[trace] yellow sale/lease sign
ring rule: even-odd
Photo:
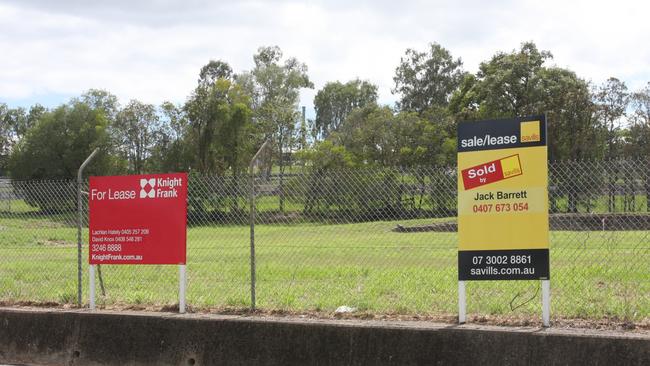
[[[459,280],[506,279],[549,279],[548,251],[549,247],[546,126],[545,115],[524,118],[460,123],[458,131],[458,200]]]

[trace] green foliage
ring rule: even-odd
[[[128,164],[128,173],[135,174],[142,174],[148,170],[149,161],[153,147],[157,144],[160,137],[158,124],[159,120],[155,106],[150,104],[145,104],[136,100],[132,100],[121,110],[117,114],[115,121],[111,127],[114,138],[114,142],[117,146],[117,151]]]
[[[578,77],[571,71],[560,68],[543,68],[538,75],[540,88],[543,92],[538,102],[540,111],[546,112],[548,124],[549,160],[586,159],[595,159],[602,158],[604,153],[605,134],[596,117],[594,104],[591,100],[591,96],[588,83]]]
[[[231,79],[233,75],[233,71],[229,64],[225,62],[220,60],[216,61],[212,60],[205,65],[200,70],[198,82],[203,85],[208,86],[215,83],[218,79]]]
[[[331,141],[327,140],[315,145],[313,149],[301,151],[297,153],[298,159],[308,162],[311,169],[315,171],[320,171],[344,168],[352,168],[356,166],[356,163],[352,154],[348,152],[344,146],[335,146]]]
[[[338,145],[343,146],[359,161],[367,165],[376,165],[390,167],[402,167],[444,164],[453,160],[453,154],[455,150],[455,140],[449,131],[454,129],[452,121],[443,110],[440,114],[430,113],[426,119],[416,113],[406,111],[395,113],[388,107],[379,107],[375,105],[371,105],[364,108],[354,110],[342,125],[339,132],[332,134],[331,139]]]
[[[331,132],[337,130],[352,110],[363,107],[367,105],[374,105],[377,101],[377,86],[365,81],[361,81],[357,79],[343,84],[337,81],[328,83],[317,93],[314,99],[314,107],[316,114],[313,129],[314,136],[324,139],[328,137]]]
[[[189,171],[193,162],[193,147],[188,137],[189,122],[182,106],[178,106],[168,102],[164,102],[160,108],[160,124],[157,131],[157,139],[156,143],[152,148],[148,167],[154,172],[176,172]]]
[[[282,187],[285,172],[308,166],[312,170],[332,169],[336,166],[408,168],[454,164],[456,123],[462,120],[491,119],[546,113],[548,122],[549,160],[615,158],[649,154],[650,128],[650,86],[630,94],[624,82],[612,77],[596,88],[570,70],[547,65],[552,55],[528,41],[510,52],[498,52],[480,64],[477,74],[462,72],[462,61],[436,42],[423,51],[407,49],[395,71],[393,92],[400,98],[395,109],[377,104],[377,85],[357,79],[344,83],[327,82],[314,98],[315,118],[310,124],[312,139],[297,106],[301,89],[313,87],[305,64],[292,57],[284,57],[280,47],[260,47],[253,57],[254,67],[249,72],[235,73],[226,61],[212,59],[200,69],[196,88],[182,106],[165,102],[159,108],[133,100],[122,108],[116,96],[104,90],[91,89],[66,105],[50,111],[36,104],[29,111],[0,104],[0,175],[13,168],[12,176],[28,179],[38,177],[61,178],[74,176],[81,156],[98,146],[103,146],[102,174],[190,171],[221,176],[240,176],[256,149],[266,140],[272,140],[273,156],[262,167],[267,175],[278,170]],[[96,137],[84,123],[97,127]],[[279,194],[280,206],[285,195]]]
[[[594,96],[597,116],[605,131],[606,139],[606,157],[610,159],[620,157],[622,153],[624,141],[622,140],[621,127],[622,119],[626,114],[626,110],[629,104],[629,94],[625,83],[616,78],[612,77],[598,87]]]
[[[107,131],[107,123],[103,110],[95,109],[80,101],[75,101],[67,105],[63,105],[49,112],[44,113],[27,134],[12,151],[9,164],[11,176],[14,180],[32,180],[27,184],[17,186],[29,204],[40,208],[45,211],[57,211],[76,208],[75,200],[58,199],[71,196],[59,193],[69,189],[69,183],[63,180],[60,186],[43,189],[36,180],[47,179],[58,179],[65,180],[74,178],[80,165],[95,148],[99,147],[100,151],[85,172],[91,174],[105,175],[115,171],[114,159],[109,156],[110,141]]]
[[[295,58],[288,58],[281,64],[283,54],[278,46],[271,47],[260,47],[254,57],[255,68],[249,73],[239,76],[237,80],[242,79],[242,85],[246,85],[253,98],[254,116],[258,130],[262,138],[261,140],[272,138],[281,170],[284,168],[283,152],[292,150],[296,123],[300,117],[298,111],[299,91],[303,88],[313,88],[313,84],[308,77],[306,65]]]
[[[7,167],[7,158],[11,148],[12,144],[10,129],[8,124],[4,122],[7,112],[8,108],[6,104],[2,103],[0,106],[0,121],[3,123],[0,123],[0,175],[4,175],[4,171]]]
[[[249,216],[243,212],[244,206],[242,204],[248,200],[249,188],[248,177],[244,175],[234,176],[210,176],[202,175],[195,171],[189,173],[188,198],[188,219],[190,223],[205,223],[212,222],[235,223],[243,223]]]
[[[25,136],[28,131],[45,112],[45,108],[38,104],[32,106],[27,113],[24,108],[8,108],[6,104],[0,102],[0,175],[4,175],[5,171],[8,167],[8,158],[13,147]]]
[[[221,61],[212,61],[201,69],[198,85],[190,99],[185,103],[183,116],[172,104],[162,105],[168,118],[168,130],[166,134],[165,143],[171,148],[179,151],[181,157],[185,152],[189,158],[194,158],[190,165],[197,168],[190,173],[190,189],[188,193],[188,216],[195,220],[225,221],[226,210],[231,210],[231,219],[245,217],[240,214],[240,200],[245,194],[245,186],[241,173],[252,156],[254,147],[250,137],[253,133],[251,99],[243,87],[232,79],[232,71],[229,65]],[[214,187],[224,187],[215,192]]]
[[[539,113],[537,102],[540,100],[539,75],[543,68],[543,64],[553,56],[547,51],[539,51],[533,42],[522,43],[520,50],[509,53],[499,52],[488,61],[480,64],[477,76],[479,82],[475,85],[476,93],[480,102],[480,112],[482,116],[490,118],[529,115]]]
[[[228,79],[221,78],[210,84],[202,83],[198,85],[192,96],[185,105],[185,110],[187,114],[188,130],[187,143],[190,143],[194,150],[193,155],[196,159],[194,165],[199,172],[205,174],[223,174],[229,170],[236,175],[246,163],[251,153],[252,147],[250,141],[252,112],[250,108],[250,98],[239,85]]]
[[[631,99],[633,108],[632,121],[626,140],[628,143],[626,153],[627,156],[650,156],[650,81],[644,88],[632,94]]]
[[[100,152],[87,169],[88,174],[105,174],[113,171],[111,159],[107,154],[110,140],[107,131],[107,122],[103,110],[93,109],[85,103],[76,101],[45,113],[42,117],[13,150],[10,161],[10,169],[12,178],[21,180],[30,179],[67,179],[75,177],[79,166],[95,148],[100,148]]]
[[[394,79],[395,85],[393,92],[401,96],[398,106],[399,110],[412,111],[421,113],[432,107],[446,107],[450,96],[457,88],[463,78],[462,63],[460,59],[454,59],[449,51],[437,43],[430,43],[428,52],[421,52],[411,49],[407,49],[405,56],[401,58],[400,65],[396,68]]]
[[[554,159],[578,159],[602,157],[603,152],[604,136],[596,114],[596,107],[592,101],[589,84],[576,76],[574,72],[561,68],[545,66],[545,62],[553,57],[549,51],[539,51],[533,42],[522,43],[520,49],[507,53],[499,52],[488,61],[481,63],[478,72],[475,76],[467,75],[451,98],[449,110],[458,120],[505,118],[546,113],[548,121],[549,145],[549,158]]]
[[[118,99],[116,96],[105,90],[97,89],[91,89],[80,96],[79,101],[94,110],[101,110],[103,114],[110,124],[115,120],[120,108]]]
[[[397,173],[391,169],[326,170],[311,170],[308,178],[309,184],[304,188],[305,192],[299,197],[304,199],[304,214],[308,217],[317,216],[319,220],[326,219],[345,222],[354,221],[367,221],[395,217],[401,212],[402,202],[402,192]]]

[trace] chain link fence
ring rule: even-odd
[[[337,170],[290,164],[279,174],[268,155],[261,154],[251,165],[251,174],[234,177],[201,176],[190,173],[188,197],[187,266],[188,279],[187,302],[190,308],[228,310],[256,307],[266,311],[331,313],[341,306],[355,308],[357,312],[387,315],[442,316],[457,313],[457,269],[456,170],[452,167],[413,169],[369,169]],[[633,322],[647,322],[650,316],[650,162],[643,160],[616,161],[568,161],[549,164],[549,198],[551,238],[551,309],[553,318],[616,319]],[[76,183],[72,181],[12,181],[4,178],[0,182],[0,301],[7,303],[77,304]],[[178,270],[176,266],[128,265],[104,265],[98,275],[98,306],[173,309],[178,300]],[[539,319],[541,298],[539,281],[482,281],[467,283],[468,314]],[[87,290],[87,222],[83,222],[83,282]]]

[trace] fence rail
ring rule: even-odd
[[[270,174],[263,161],[257,161],[253,176],[225,177],[190,175],[188,198],[188,306],[196,308],[244,308],[251,307],[250,192],[255,191],[255,249],[256,305],[259,309],[304,312],[331,312],[344,305],[369,313],[384,314],[429,315],[455,314],[457,292],[456,172],[454,168],[325,170],[311,167],[291,167],[286,175]],[[649,321],[650,313],[650,164],[644,160],[557,162],[549,164],[549,196],[551,239],[552,317]],[[76,202],[77,187],[75,181],[14,181],[0,178],[0,301],[75,304],[77,293]],[[102,265],[102,290],[97,304],[101,306],[168,306],[177,303],[177,267],[171,266]],[[468,282],[468,313],[539,318],[539,281]],[[89,236],[84,222],[84,241]],[[89,280],[84,269],[84,285]],[[82,255],[87,259],[87,244]]]

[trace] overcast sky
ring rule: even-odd
[[[163,101],[183,102],[195,85],[199,69],[212,58],[229,62],[236,72],[252,69],[252,56],[261,45],[279,45],[286,56],[293,56],[306,63],[315,89],[301,93],[301,103],[311,109],[314,93],[328,81],[346,81],[357,77],[378,84],[381,102],[391,104],[396,100],[390,93],[395,68],[407,48],[425,50],[429,42],[438,42],[463,60],[465,70],[475,72],[480,62],[488,59],[497,51],[512,51],[524,41],[532,40],[541,48],[554,54],[553,64],[574,70],[583,78],[599,83],[611,76],[624,80],[631,89],[638,89],[650,81],[650,23],[647,19],[650,9],[647,1],[554,1],[471,0],[467,1],[283,1],[115,0],[102,2],[87,0],[0,0],[0,101],[13,106],[28,106],[37,102],[50,106],[61,104],[91,88],[105,89],[117,95],[123,104],[133,98],[157,104]]]

